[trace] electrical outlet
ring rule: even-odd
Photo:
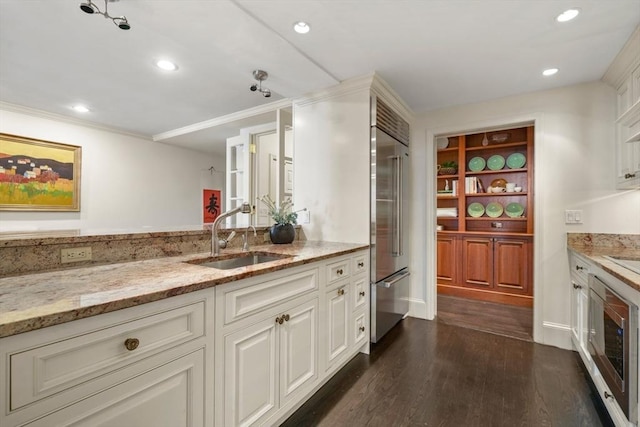
[[[92,259],[91,247],[82,247],[78,248],[73,248],[61,249],[61,263],[67,263],[85,261]]]
[[[310,212],[309,210],[305,210],[298,213],[298,222],[301,224],[309,224],[310,222]]]

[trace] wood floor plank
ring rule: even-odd
[[[453,426],[502,427],[525,426],[590,427],[609,426],[610,420],[601,421],[593,399],[598,399],[592,393],[580,365],[579,356],[574,352],[437,322],[408,318],[403,321],[374,346],[370,355],[358,355],[285,422],[282,426],[335,426],[356,427]]]

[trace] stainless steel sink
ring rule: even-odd
[[[210,257],[202,259],[187,261],[189,263],[217,269],[227,270],[232,269],[275,261],[292,257],[288,255],[275,254],[271,253],[250,252],[236,255],[223,255],[219,257]]]

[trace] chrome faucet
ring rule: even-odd
[[[243,243],[242,250],[245,251],[249,251],[248,232],[250,228],[252,228],[254,233],[254,237],[257,237],[257,233],[255,228],[253,225],[249,225],[246,229],[244,234],[243,237]]]
[[[231,238],[224,240],[219,240],[218,235],[218,228],[220,224],[225,218],[229,217],[238,213],[243,213],[248,214],[252,213],[252,208],[250,204],[245,202],[240,206],[228,211],[221,214],[216,218],[212,226],[212,246],[211,255],[216,256],[220,254],[220,249],[226,247],[227,243]]]

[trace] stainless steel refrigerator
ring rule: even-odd
[[[410,290],[408,263],[409,259],[408,251],[409,243],[408,226],[409,124],[376,97],[372,97],[371,104],[371,275],[371,341],[375,343],[408,313]]]

